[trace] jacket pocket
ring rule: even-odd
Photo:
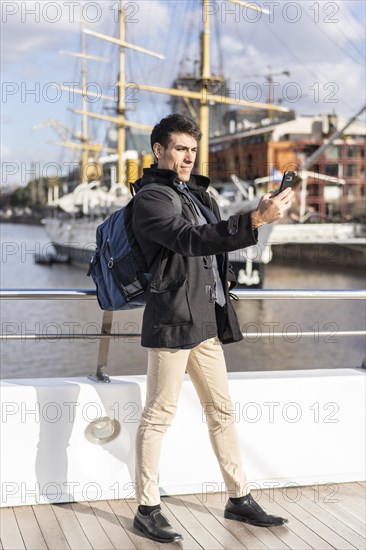
[[[192,324],[192,317],[188,297],[188,285],[186,279],[182,280],[172,280],[168,281],[163,285],[159,285],[159,289],[154,289],[154,283],[151,284],[150,291],[153,297],[154,305],[154,318],[153,327],[157,328],[165,326],[174,326],[188,324]]]

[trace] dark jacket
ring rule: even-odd
[[[228,290],[229,270],[227,252],[253,245],[257,243],[257,231],[252,229],[250,214],[232,216],[226,221],[220,221],[214,224],[198,225],[196,212],[191,200],[179,187],[176,172],[154,168],[145,169],[143,177],[134,184],[136,194],[133,211],[133,230],[147,262],[152,278],[147,294],[147,300],[143,318],[142,335],[142,345],[149,348],[192,346],[197,345],[204,340],[218,335],[223,344],[241,340],[242,336],[236,314],[231,304]],[[221,220],[218,205],[207,192],[210,180],[202,176],[191,176],[188,186],[191,192]],[[213,291],[215,283],[212,267],[212,255],[216,255],[226,296],[226,304],[223,308],[215,304]],[[155,187],[139,194],[137,190],[154,182],[170,188],[169,193],[160,191]],[[180,205],[174,193],[180,198]]]

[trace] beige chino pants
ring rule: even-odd
[[[186,369],[194,385],[205,413],[212,446],[218,460],[227,490],[232,498],[239,497],[247,493],[246,486],[247,480],[242,465],[239,444],[234,420],[233,407],[229,394],[226,364],[221,344],[218,338],[210,338],[194,348],[186,350],[165,348],[148,349],[147,389],[146,402],[141,418],[136,438],[136,497],[139,504],[151,506],[159,504],[158,473],[159,461],[163,437],[175,414]]]

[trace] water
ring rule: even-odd
[[[243,342],[224,346],[229,371],[310,369],[352,367],[360,366],[365,352],[364,337],[339,337],[339,330],[365,330],[365,306],[363,301],[322,301],[306,300],[298,301],[248,300],[235,303],[242,329],[247,335]],[[43,266],[34,263],[34,253],[46,251],[50,244],[43,227],[3,224],[1,228],[1,277],[0,284],[2,288],[93,288],[93,283],[86,275],[86,270],[66,265]],[[1,354],[1,378],[76,376],[96,372],[99,341],[86,339],[76,340],[71,338],[66,340],[38,341],[30,340],[16,341],[3,338]],[[100,332],[102,313],[95,301],[20,301],[8,300],[1,303],[2,334],[63,334],[80,332],[85,335]],[[269,264],[266,273],[265,288],[350,289],[364,288],[363,274],[358,271],[344,271],[315,266],[281,266]],[[146,372],[146,352],[137,341],[125,339],[111,342],[107,372],[112,375],[123,374],[141,374]],[[116,332],[141,332],[142,309],[131,312],[119,312],[114,315],[114,328]],[[283,335],[275,340],[269,334],[274,331]],[[311,338],[301,335],[307,331],[313,332]],[[318,336],[319,331],[327,332],[327,336]],[[265,334],[265,338],[259,338],[260,333]]]

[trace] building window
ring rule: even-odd
[[[339,176],[339,168],[338,164],[326,164],[325,167],[325,173],[330,176],[337,177]]]
[[[238,176],[240,172],[240,161],[238,156],[235,156],[235,172]]]
[[[313,198],[321,196],[322,192],[319,185],[318,184],[310,183],[312,184],[308,184],[307,191],[308,196],[309,198]]]
[[[357,176],[358,166],[354,164],[349,164],[351,165],[347,165],[347,174],[345,174],[349,177],[355,177]]]
[[[348,184],[347,187],[347,195],[349,198],[353,197],[351,198],[355,197],[356,193],[356,187],[358,187],[354,184]]]
[[[330,145],[324,152],[324,156],[326,160],[339,159],[342,155],[342,147],[337,145]]]
[[[355,145],[353,146],[348,146],[348,157],[351,158],[364,158],[365,154],[365,150],[361,146],[357,146]]]

